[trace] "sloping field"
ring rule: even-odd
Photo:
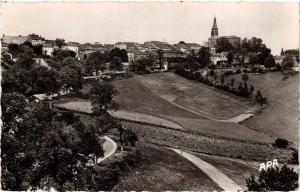
[[[119,110],[117,111],[109,111],[110,114],[114,117],[131,121],[140,122],[145,123],[158,125],[172,128],[177,129],[183,129],[181,126],[171,121],[166,120],[152,115],[150,115],[123,110]],[[82,112],[87,113],[91,113],[92,111],[92,107],[90,101],[86,101],[82,100],[83,101],[72,101],[56,104],[56,106],[67,109],[69,110]]]
[[[259,168],[260,164],[243,160],[239,160],[230,158],[203,154],[199,153],[193,153],[193,156],[194,155],[209,163],[214,166],[229,177],[230,178],[245,190],[247,189],[246,182],[246,178],[249,178],[251,174],[255,175],[256,177],[259,173]]]
[[[184,190],[199,191],[219,191],[222,189],[216,185],[208,176],[187,160],[168,149],[162,147],[145,144],[139,144],[137,147],[141,154],[140,155],[141,158],[137,167],[130,171],[128,175],[121,178],[119,184],[112,191],[149,191],[163,191],[167,190],[176,191]]]
[[[177,75],[173,73],[155,73],[157,74],[142,75],[135,77],[138,79],[147,87],[161,97],[167,100],[188,108],[198,112],[206,114],[217,119],[228,119],[236,116],[250,109],[246,102],[236,98],[232,95],[227,94],[223,91],[212,88],[205,85],[201,83],[188,80]]]
[[[150,89],[146,88],[143,84],[134,78],[129,78],[131,79],[126,79],[122,80],[114,81],[113,82],[114,87],[118,90],[119,94],[115,98],[116,102],[120,104],[121,108],[126,109],[132,111],[158,116],[164,115],[164,117],[172,116],[173,117],[201,118],[205,119],[205,117],[201,117],[192,113],[188,111],[183,110],[179,107],[175,106],[159,97],[153,93]]]
[[[289,78],[285,81],[282,80],[283,76],[280,72],[271,72],[263,74],[258,75],[252,74],[248,74],[249,78],[248,82],[248,86],[253,85],[256,93],[256,90],[260,89],[263,96],[268,98],[268,103],[262,113],[257,114],[251,118],[244,121],[242,124],[275,137],[279,137],[287,139],[293,142],[298,146],[299,140],[299,132],[298,128],[299,108],[298,102],[299,96],[298,94],[299,90],[299,74]],[[241,81],[241,74],[227,77],[225,81],[229,82],[233,77],[237,83],[237,81]]]
[[[275,138],[272,138],[265,134],[258,132],[236,123],[215,122],[204,117],[190,112],[175,105],[168,101],[161,98],[156,94],[152,92],[152,87],[147,88],[143,83],[139,82],[140,77],[134,78],[115,81],[113,83],[115,87],[119,92],[119,94],[116,98],[116,101],[120,104],[122,109],[153,115],[179,124],[184,128],[190,130],[203,134],[216,135],[216,136],[233,138],[248,141],[267,143],[273,142]],[[165,73],[162,73],[154,75],[159,77],[159,75],[165,75]],[[206,95],[202,97],[210,97]],[[165,86],[169,86],[167,83]]]

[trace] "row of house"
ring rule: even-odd
[[[55,50],[61,49],[64,50],[69,50],[75,52],[78,59],[87,59],[88,55],[94,52],[98,51],[102,53],[108,52],[114,48],[125,49],[128,54],[128,58],[129,62],[143,58],[149,57],[151,55],[157,56],[157,50],[162,50],[164,58],[184,57],[191,53],[192,49],[197,53],[201,47],[199,44],[193,43],[186,43],[182,42],[177,44],[172,45],[168,43],[159,41],[149,41],[144,43],[128,42],[119,42],[115,44],[104,44],[96,43],[92,44],[90,43],[80,44],[76,42],[68,42],[60,46],[56,44],[55,40],[47,40],[39,35],[33,34],[25,36],[11,36],[3,35],[1,40],[3,49],[7,48],[9,44],[15,44],[19,45],[29,41],[34,46],[38,45],[42,45],[42,51],[44,55],[51,57],[53,56]]]

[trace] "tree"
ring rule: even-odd
[[[232,52],[229,52],[227,55],[227,60],[230,65],[233,61],[234,57]]]
[[[157,51],[157,55],[159,63],[160,69],[164,68],[163,67],[164,53],[165,52],[161,49],[158,49]]]
[[[99,83],[101,82],[97,82],[91,90],[90,92],[92,105],[93,109],[92,107],[93,114],[97,116],[106,114],[108,109],[118,109],[118,106],[113,99],[113,95],[114,96],[118,93],[111,84],[110,84],[106,82]]]
[[[55,41],[55,44],[60,48],[66,44],[64,39],[57,38]]]
[[[110,63],[110,70],[113,70],[122,71],[123,69],[122,61],[120,57],[113,57],[112,61]]]
[[[263,63],[266,68],[267,68],[275,67],[275,60],[273,56],[273,55],[270,54],[267,58],[266,56],[266,59],[264,61],[264,63]]]
[[[249,191],[294,191],[298,186],[298,173],[293,170],[294,169],[288,168],[285,164],[280,170],[278,167],[274,168],[269,168],[267,171],[263,170],[260,172],[258,180],[257,181],[254,175],[252,175],[246,179],[247,186]]]
[[[231,79],[231,81],[230,86],[233,87],[235,82],[235,79]]]
[[[217,41],[216,52],[220,53],[221,52],[228,52],[234,49],[232,45],[229,41],[229,40],[223,37],[219,38]]]
[[[108,55],[102,53],[98,51],[90,54],[85,63],[85,69],[88,73],[92,74],[92,73],[95,69],[98,73],[98,70],[104,71],[106,68],[105,62],[106,63],[108,59]]]
[[[111,50],[108,54],[109,61],[112,61],[114,57],[118,57],[121,58],[122,62],[128,62],[128,58],[127,51],[124,49],[115,48]]]
[[[71,57],[75,58],[76,57],[76,53],[74,51],[70,50],[56,50],[53,52],[54,58],[54,60],[59,62],[62,63],[66,58]]]
[[[251,53],[249,56],[249,58],[250,64],[255,65],[253,64],[258,64],[259,62],[259,58],[257,54],[255,53]]]
[[[287,57],[286,55],[282,62],[282,66],[284,70],[288,69],[286,70],[291,70],[291,69],[294,65],[294,60],[292,56],[291,55],[287,55]]]
[[[244,82],[248,81],[249,78],[247,74],[245,73],[243,73],[242,78],[242,79]]]
[[[210,55],[211,57],[209,50],[210,49],[206,47],[202,47],[199,49],[198,56],[198,61],[202,67],[207,66],[210,62]]]
[[[13,92],[11,93],[5,93],[2,95],[1,102],[2,119],[3,123],[3,127],[2,131],[10,131],[5,128],[8,128],[8,124],[13,124],[18,122],[18,121],[23,115],[26,111],[25,108],[27,105],[26,99],[22,94]]]

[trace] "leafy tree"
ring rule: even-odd
[[[291,70],[291,69],[294,65],[294,60],[292,56],[291,55],[287,55],[287,57],[286,55],[282,62],[283,69],[284,69],[287,70],[285,69]]]
[[[56,50],[53,52],[54,58],[54,60],[59,62],[62,63],[65,59],[69,57],[74,57],[72,58],[76,57],[76,53],[74,51],[70,50]]]
[[[288,140],[284,139],[278,138],[275,140],[275,146],[279,148],[287,148],[288,144],[289,144]]]
[[[140,71],[146,71],[147,67],[149,67],[153,66],[154,62],[154,58],[150,56],[151,57],[143,58],[133,62],[133,69],[135,72]]]
[[[90,73],[91,75],[94,70],[99,71],[97,70],[102,70],[106,69],[106,67],[105,63],[106,63],[108,59],[108,55],[102,53],[98,51],[90,54],[85,63],[86,63],[85,67],[86,71]]]
[[[267,58],[266,56],[266,59],[264,61],[264,66],[267,68],[275,67],[275,60],[273,56],[273,55],[270,54]]]
[[[64,39],[57,38],[55,41],[55,44],[60,48],[66,44]]]
[[[229,40],[223,37],[222,37],[218,39],[217,42],[216,50],[218,53],[223,52],[228,52],[234,49],[232,45],[229,41]]]
[[[26,111],[25,108],[27,105],[26,99],[22,94],[13,92],[11,93],[5,93],[2,95],[1,102],[2,119],[3,123],[3,127],[2,131],[6,131],[7,126],[8,124],[17,123],[18,121]]]
[[[257,54],[253,53],[249,55],[250,64],[255,65],[253,64],[258,64],[259,62],[259,58]]]
[[[16,56],[18,52],[18,47],[20,47],[16,44],[9,44],[8,47],[8,51],[15,56]]]
[[[227,55],[227,59],[229,64],[231,64],[233,62],[234,56],[232,52],[229,52]]]
[[[249,78],[247,74],[245,72],[242,76],[242,80],[245,82],[248,81]]]
[[[162,49],[158,49],[157,51],[157,55],[160,67],[162,69],[163,68],[162,64],[163,66],[164,56],[164,51]]]
[[[198,56],[198,61],[202,67],[207,66],[210,62],[210,55],[211,57],[209,50],[210,49],[206,47],[202,47],[199,49]]]
[[[231,79],[231,81],[230,86],[233,87],[235,82],[235,79]]]
[[[262,170],[260,173],[257,181],[254,175],[252,175],[246,179],[247,186],[249,191],[291,191],[295,190],[298,186],[298,173],[296,173],[293,169],[289,168],[285,165],[280,169],[278,167],[274,168],[270,168],[266,171]]]
[[[83,83],[82,72],[82,68],[83,68],[80,62],[74,58],[70,57],[69,57],[65,59],[64,60],[61,67],[62,67],[59,71],[60,80],[61,84],[61,88],[67,90],[71,88],[74,90],[78,90],[82,88]]]
[[[13,64],[14,66],[14,62],[11,57],[10,54],[3,52],[2,54],[1,63],[2,67],[6,69],[10,69],[12,66]]]
[[[97,82],[91,90],[90,92],[92,105],[93,109],[92,107],[93,114],[97,116],[106,114],[108,109],[118,109],[118,106],[113,99],[113,95],[114,96],[118,93],[111,84],[110,84],[106,82],[99,83],[101,82]]]
[[[123,70],[123,66],[121,62],[122,62],[121,58],[119,57],[113,57],[112,61],[110,63],[110,69],[113,70],[121,71]]]
[[[108,54],[109,61],[112,61],[114,57],[118,57],[121,58],[122,62],[128,62],[128,58],[127,51],[124,49],[115,48],[111,50]]]

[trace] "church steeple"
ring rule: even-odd
[[[211,37],[217,37],[218,35],[218,29],[216,19],[216,17],[214,17],[213,26],[211,32]]]

